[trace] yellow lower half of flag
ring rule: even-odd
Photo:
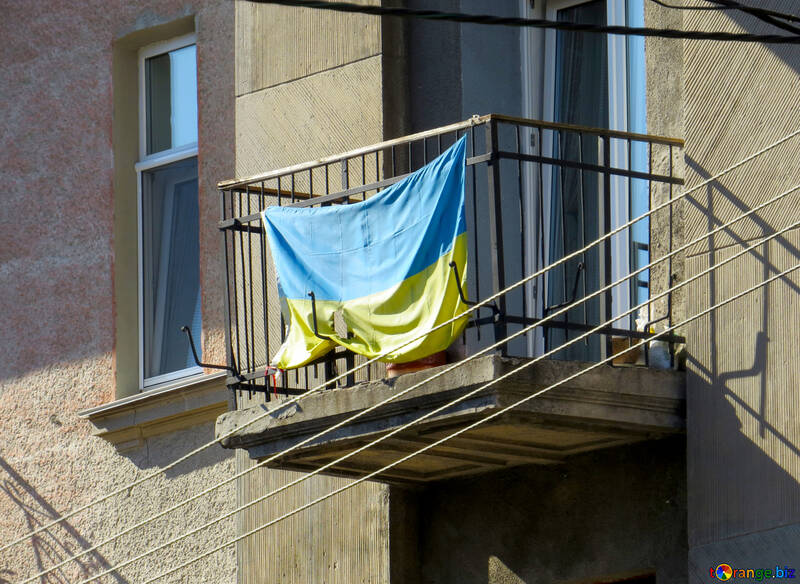
[[[460,299],[454,273],[449,264],[455,260],[465,290],[467,244],[466,233],[462,233],[455,240],[451,250],[425,269],[385,291],[345,301],[316,300],[316,308],[318,332],[331,340],[321,339],[314,334],[311,299],[286,299],[284,309],[288,313],[289,331],[285,341],[271,362],[280,369],[290,369],[302,366],[322,356],[338,344],[369,358],[388,353],[381,361],[401,363],[417,360],[447,348],[463,331],[468,321],[467,315],[415,340],[420,335],[464,312],[468,308]],[[334,316],[338,312],[351,335],[349,339],[338,336],[334,328]]]

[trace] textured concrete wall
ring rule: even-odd
[[[8,542],[63,513],[158,468],[213,437],[210,425],[147,439],[140,447],[120,453],[102,439],[91,436],[90,424],[76,415],[78,411],[114,400],[117,387],[115,324],[114,281],[117,262],[114,245],[114,162],[112,124],[114,116],[136,116],[136,111],[113,111],[113,97],[118,88],[112,70],[115,43],[140,31],[190,17],[198,33],[202,281],[206,348],[210,359],[220,358],[221,305],[218,260],[216,180],[232,172],[233,8],[228,2],[104,2],[57,2],[35,7],[22,3],[3,3],[0,34],[3,38],[0,97],[4,112],[0,124],[0,171],[4,184],[0,237],[0,352],[3,364],[0,382],[0,542]],[[68,520],[64,525],[0,554],[0,581],[18,581],[231,474],[233,463],[231,455],[214,448],[176,471]],[[85,557],[81,565],[71,564],[46,581],[75,582],[217,515],[234,500],[230,487],[160,522]],[[233,534],[233,525],[224,523],[160,554],[124,569],[106,582],[140,581]],[[164,581],[234,582],[235,561],[230,550]]]
[[[403,34],[394,21],[382,24],[378,18],[236,2],[236,177],[248,176],[371,144],[404,132],[405,111],[398,107],[397,93],[402,97],[406,81],[389,73],[402,67]],[[242,583],[279,582],[389,582],[388,488],[367,482],[244,540],[238,547],[239,578]],[[347,480],[316,476],[282,494],[255,505],[240,516],[239,532],[245,532],[345,484]],[[237,482],[237,499],[242,505],[299,477],[296,473],[258,468]],[[236,458],[239,472],[255,464],[240,452]],[[339,177],[332,177],[333,185],[338,185]]]
[[[688,472],[689,538],[694,576],[698,581],[708,577],[706,561],[713,555],[719,562],[742,563],[747,558],[734,550],[754,545],[764,553],[746,557],[780,562],[768,549],[794,551],[783,560],[796,560],[800,542],[795,528],[774,529],[800,523],[800,440],[797,351],[800,277],[795,273],[692,325],[688,331]],[[694,185],[796,129],[800,102],[800,53],[796,48],[686,41],[684,45],[686,160],[689,187]],[[686,237],[690,239],[796,184],[800,171],[797,138],[694,194],[685,207]],[[800,239],[796,230],[730,264],[690,288],[685,309],[691,314],[800,262]],[[688,276],[734,254],[744,244],[799,220],[797,194],[743,221],[693,251],[686,260]],[[684,12],[685,27],[766,33],[776,29],[739,13]],[[797,10],[795,1],[762,2],[762,7],[791,12]]]
[[[659,583],[686,582],[686,498],[685,443],[682,437],[581,454],[556,467],[526,467],[467,480],[449,481],[428,489],[418,496],[421,583],[435,584],[448,582],[503,584],[507,583],[598,582],[654,573]]]
[[[679,40],[656,38],[647,38],[645,42],[647,105],[647,134],[679,138],[684,138],[683,108],[683,43]],[[684,244],[683,205],[672,205],[652,214],[650,220],[650,260],[654,261],[670,252],[670,234],[672,249]],[[671,262],[665,261],[659,263],[649,270],[652,296],[666,289],[673,283],[680,280],[685,272],[682,254],[672,258]],[[666,175],[685,176],[682,149],[654,145],[651,150],[653,172]],[[681,28],[683,11],[667,8],[645,0],[645,25],[654,28]],[[651,183],[651,207],[659,206],[680,193],[680,187],[656,183]],[[682,321],[685,290],[680,288],[672,294],[672,308],[673,322]],[[667,298],[663,297],[651,305],[651,319],[657,319],[668,313]],[[666,326],[664,320],[659,326]]]

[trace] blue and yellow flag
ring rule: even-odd
[[[467,308],[459,296],[451,261],[455,261],[461,280],[466,278],[467,241],[464,208],[465,142],[464,137],[429,164],[363,202],[315,208],[271,207],[261,213],[277,273],[282,309],[289,328],[286,339],[271,363],[284,370],[299,367],[322,356],[337,344],[370,358],[389,351],[383,361],[409,362],[445,349],[461,334],[467,322],[466,316],[406,345],[410,340],[459,314]],[[351,335],[348,339],[337,335],[334,329],[334,314],[339,312]],[[310,291],[315,295],[318,332],[331,340],[324,340],[314,334]]]

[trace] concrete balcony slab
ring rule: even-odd
[[[402,484],[422,483],[528,464],[557,465],[573,454],[681,433],[685,427],[685,376],[683,372],[632,367],[599,367],[378,475],[378,480]],[[217,419],[216,429],[218,437],[241,427],[238,433],[221,441],[225,448],[245,448],[253,459],[264,459],[291,449],[269,466],[309,472],[329,463],[507,373],[527,360],[492,355],[478,358],[303,445],[297,444],[439,372],[443,367],[398,377],[319,392],[252,422],[277,402],[226,413]],[[444,410],[325,470],[329,474],[359,477],[381,468],[585,368],[589,363],[562,361],[541,361]]]

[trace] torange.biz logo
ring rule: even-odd
[[[756,569],[736,568],[728,564],[723,563],[714,568],[709,569],[710,576],[722,581],[726,581],[733,578],[740,579],[751,579],[760,582],[766,579],[772,579],[795,578],[795,570],[787,566],[782,567],[777,566],[773,569],[769,568],[765,569]]]

